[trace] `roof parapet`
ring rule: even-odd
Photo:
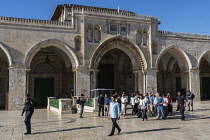
[[[158,31],[159,36],[160,35],[172,36],[176,36],[187,37],[193,38],[191,37],[196,38],[210,39],[210,35],[203,34],[199,34],[187,33],[178,32],[164,31],[160,31],[162,30]]]
[[[32,25],[40,26],[53,27],[64,27],[69,28],[73,25],[71,23],[67,22],[63,22],[48,20],[44,20],[30,19],[20,18],[8,17],[4,17],[0,16],[0,24],[3,23],[12,23],[17,24]]]

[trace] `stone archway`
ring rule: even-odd
[[[186,94],[186,92],[189,88],[189,71],[191,68],[192,67],[189,59],[185,53],[185,52],[178,48],[173,46],[174,47],[169,47],[163,50],[158,57],[158,58],[155,65],[158,70],[157,77],[158,92],[163,93],[161,94],[166,94],[167,92],[171,93],[173,97],[176,97],[176,93],[177,91],[181,91],[182,93]]]
[[[8,104],[9,96],[8,98],[9,92],[9,72],[8,68],[12,65],[12,58],[9,52],[4,45],[0,43],[0,109],[8,109]]]
[[[113,57],[113,53],[116,52],[121,54],[119,55],[124,57],[123,60],[128,60],[128,64],[132,65],[131,66],[131,70],[129,71],[133,72],[131,77],[133,76],[134,87],[134,91],[131,92],[135,92],[139,91],[142,93],[144,92],[145,88],[144,88],[143,73],[147,67],[146,59],[145,58],[139,47],[136,46],[135,43],[128,41],[130,40],[124,37],[118,36],[113,38],[112,38],[105,41],[99,45],[93,54],[91,58],[90,64],[89,67],[92,71],[91,76],[92,81],[91,82],[92,86],[90,87],[93,89],[98,87],[97,85],[98,73],[98,69],[104,60],[106,56],[106,55],[111,54]],[[122,92],[122,89],[115,89],[118,91]],[[115,73],[115,78],[117,77]],[[115,67],[117,66],[115,64],[114,68]],[[122,81],[126,79],[126,78],[122,80]],[[113,60],[116,61],[116,60],[117,59]],[[115,68],[115,70],[116,72],[116,68]]]
[[[210,86],[209,88],[210,80],[210,51],[205,51],[200,57],[198,60],[198,64],[200,80],[200,94],[201,100],[209,100],[210,98]]]
[[[27,54],[24,61],[26,65],[30,70],[27,74],[27,93],[31,94],[32,97],[36,100],[37,104],[41,106],[45,106],[47,102],[46,101],[47,97],[51,96],[60,97],[70,97],[74,94],[73,92],[75,88],[74,72],[72,71],[74,70],[79,66],[78,61],[75,54],[74,53],[68,46],[63,43],[58,41],[59,40],[46,40],[46,41],[39,43],[30,49]]]
[[[69,60],[71,61],[66,61],[66,64],[67,66],[72,65],[72,68],[75,69],[79,66],[79,62],[73,50],[67,45],[61,41],[56,39],[49,39],[38,43],[28,50],[28,51],[25,56],[24,60],[24,64],[25,64],[27,68],[29,68],[32,60],[36,53],[40,51],[41,49],[51,46],[55,46],[53,47],[57,48],[58,54],[59,52],[61,56],[62,55],[65,60]]]

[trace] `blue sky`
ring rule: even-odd
[[[123,10],[128,10],[140,14],[155,16],[161,21],[161,25],[159,25],[159,30],[179,32],[193,33],[204,34],[210,34],[210,0],[0,0],[0,16],[14,17],[36,19],[44,19],[46,20],[50,19],[53,12],[57,4],[78,4],[83,5],[117,9],[118,5]]]

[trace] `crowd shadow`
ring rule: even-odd
[[[90,129],[101,127],[104,127],[102,126],[94,126],[90,127],[81,127],[68,129],[56,130],[52,131],[38,132],[32,134],[45,134],[50,133],[61,132],[70,131],[77,130]]]
[[[140,133],[150,132],[163,131],[170,130],[179,129],[181,128],[162,128],[158,129],[154,129],[146,130],[138,131],[126,132],[120,133],[123,134],[127,134]]]

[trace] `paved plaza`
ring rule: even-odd
[[[36,109],[34,114],[32,118],[32,135],[25,136],[23,133],[25,132],[24,117],[21,116],[21,111],[0,111],[0,139],[3,140],[104,140],[108,139],[112,140],[140,140],[138,139],[147,140],[164,140],[168,139],[173,140],[185,140],[189,139],[193,140],[210,139],[209,127],[210,125],[210,101],[205,101],[201,102],[196,102],[194,112],[185,111],[186,117],[186,121],[181,121],[179,118],[179,112],[174,111],[173,115],[169,115],[169,116],[166,120],[162,120],[156,121],[154,117],[149,119],[148,121],[143,122],[135,116],[130,115],[131,109],[128,110],[128,114],[126,117],[122,117],[119,122],[122,132],[120,135],[115,135],[111,137],[107,136],[111,129],[111,121],[106,118],[108,117],[98,117],[96,113],[85,113],[84,118],[80,119],[78,114],[73,114],[59,115],[54,112],[43,109]]]

